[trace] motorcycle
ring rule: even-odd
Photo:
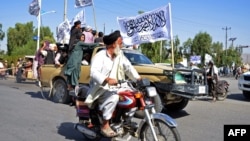
[[[228,88],[229,90],[229,83],[225,80],[219,80],[219,81],[215,83],[214,91],[215,91],[217,97],[216,98],[217,100],[222,101],[226,99],[228,95],[229,91]],[[209,93],[209,96],[212,96],[212,93]]]
[[[113,130],[117,133],[116,137],[111,138],[111,140],[130,140],[132,136],[139,139],[143,141],[164,141],[168,140],[181,141],[179,133],[177,129],[177,125],[176,121],[169,116],[165,114],[161,113],[156,113],[155,110],[154,105],[151,99],[157,95],[155,87],[150,86],[150,81],[147,79],[143,79],[137,82],[133,82],[129,80],[123,81],[119,81],[118,86],[114,89],[118,89],[119,101],[114,112],[112,117],[110,120],[110,125]],[[82,133],[83,136],[87,139],[97,141],[104,137],[100,134],[102,122],[102,112],[98,110],[98,105],[96,100],[91,108],[84,104],[84,101],[87,95],[88,87],[84,86],[79,89],[79,93],[75,96],[77,116],[79,117],[79,122],[74,125],[75,129]],[[140,119],[139,123],[133,121],[133,120],[137,111],[141,112],[142,110],[146,116]]]

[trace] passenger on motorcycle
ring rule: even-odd
[[[208,85],[209,94],[212,94],[213,101],[215,102],[217,98],[217,95],[215,91],[215,86],[219,79],[218,70],[218,68],[217,68],[212,60],[210,60],[208,64],[208,69],[206,71],[207,75],[207,79]]]
[[[103,123],[101,128],[101,132],[104,136],[109,137],[113,137],[117,134],[110,128],[109,121],[111,119],[113,111],[114,111],[117,104],[119,100],[119,97],[116,90],[109,89],[111,88],[109,87],[117,85],[118,80],[125,80],[125,73],[130,79],[135,80],[141,79],[138,73],[128,60],[124,55],[120,48],[121,48],[122,44],[122,38],[119,31],[116,31],[108,35],[103,38],[106,49],[98,52],[94,57],[91,63],[90,76],[91,76],[89,93],[85,101],[86,104],[91,108],[93,102],[97,100],[99,105],[99,110],[101,110],[103,114]]]

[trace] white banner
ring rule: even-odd
[[[81,24],[82,26],[85,25],[85,21],[84,10],[82,10],[78,13],[77,14],[72,20],[71,19],[70,25],[73,26],[75,21],[79,21],[77,20],[81,21]]]
[[[59,25],[57,29],[57,42],[61,43],[65,43],[67,44],[69,43],[70,33],[71,25],[70,25],[68,20],[66,20],[60,24]]]
[[[205,54],[205,63],[207,63],[211,60],[213,59],[211,55],[207,54]]]
[[[201,56],[190,56],[190,62],[191,62],[195,64],[200,64],[201,62]]]
[[[29,12],[31,15],[38,16],[39,15],[40,7],[39,0],[34,0],[30,3],[29,8]]]
[[[117,19],[123,39],[124,44],[129,45],[152,42],[169,39],[171,39],[171,27],[170,4],[152,11],[147,12],[136,16],[134,17],[128,17],[122,18],[118,17]]]
[[[93,5],[93,0],[75,0],[75,8],[80,8],[89,6]]]

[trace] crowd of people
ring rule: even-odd
[[[23,75],[27,75],[28,71],[31,71],[32,69],[32,61],[28,59],[26,60],[23,60],[23,58],[19,58],[16,63],[16,65],[12,60],[9,64],[7,60],[0,59],[0,79],[7,79],[7,75],[16,76],[18,72],[19,67],[20,68],[23,69]],[[25,61],[25,63],[23,62]]]
[[[55,64],[57,68],[58,67],[63,66],[65,67],[64,72],[64,73],[67,77],[68,89],[70,91],[74,89],[76,93],[78,89],[78,80],[80,76],[81,66],[82,65],[89,65],[89,63],[91,55],[87,52],[85,52],[88,48],[92,48],[100,44],[103,44],[103,32],[98,32],[97,34],[96,30],[93,30],[91,26],[81,27],[81,23],[80,21],[76,21],[72,27],[70,31],[70,36],[69,43],[67,47],[68,48],[62,48],[56,44],[50,43],[48,41],[44,41],[41,45],[35,56],[35,59],[38,63],[37,70],[37,74],[38,82],[40,82],[41,69],[39,68],[44,64]]]

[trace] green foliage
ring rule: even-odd
[[[36,41],[30,40],[27,44],[20,48],[20,47],[15,49],[11,54],[13,56],[20,55],[24,55],[22,56],[27,55],[34,55],[34,53],[36,49],[37,44]]]
[[[227,57],[226,54],[224,49],[223,51],[223,45],[221,42],[217,42],[213,43],[212,38],[208,33],[204,32],[200,32],[193,38],[195,39],[188,38],[180,47],[180,41],[177,35],[174,39],[173,41],[174,61],[175,64],[180,62],[183,58],[184,57],[188,59],[188,61],[190,60],[190,56],[193,55],[201,55],[202,59],[202,64],[200,65],[201,67],[203,63],[204,65],[205,58],[205,54],[208,54],[212,56],[214,61],[217,66],[230,65],[234,62],[236,65],[241,64],[242,64],[241,59],[241,53],[236,49],[232,47],[227,50]],[[161,46],[161,42],[162,41],[157,41],[159,42],[140,44],[142,52],[143,53],[147,56],[155,63],[161,62],[164,63],[172,63],[171,43],[172,42],[168,41],[169,42],[163,41]],[[161,48],[162,46],[162,54],[159,52],[161,52]]]
[[[181,51],[184,49],[181,47],[179,47],[180,43],[180,41],[178,37],[179,36],[175,36],[174,41],[173,39],[173,44],[174,58],[174,63],[176,64],[182,60],[182,56]]]
[[[5,36],[5,34],[3,30],[2,29],[2,24],[0,22],[0,41],[2,41]]]
[[[190,38],[188,38],[187,41],[183,42],[183,56],[186,58],[190,58],[191,54],[191,47],[193,43],[193,40]]]
[[[145,43],[140,45],[141,50],[143,54],[144,54],[150,59],[151,59],[152,62],[157,63],[161,62],[165,62],[168,60],[165,58],[161,56],[165,56],[167,51],[165,47],[166,45],[166,41],[157,41],[159,42],[151,43]]]
[[[29,22],[25,24],[17,23],[16,24],[14,28],[9,28],[7,34],[8,38],[7,41],[7,45],[8,55],[30,55],[35,54],[35,53],[37,46],[37,41],[35,41],[34,42],[33,37],[38,35],[37,34],[38,29],[34,29],[33,22]],[[54,37],[53,39],[53,34],[50,29],[49,27],[41,27],[40,30],[40,41],[43,42],[41,41],[47,40],[51,42],[55,42]]]
[[[31,22],[29,22],[25,24],[17,23],[15,24],[15,28],[9,28],[7,32],[8,39],[7,40],[7,47],[8,53],[10,56],[12,52],[16,49],[22,47],[24,47],[25,43],[26,45],[28,41],[32,39],[33,35],[33,23]]]
[[[196,55],[200,55],[202,60],[201,61],[203,65],[205,61],[205,54],[211,54],[212,52],[210,47],[211,47],[212,42],[212,38],[208,33],[204,32],[201,32],[199,33],[194,37],[193,42],[191,46],[191,53]]]

